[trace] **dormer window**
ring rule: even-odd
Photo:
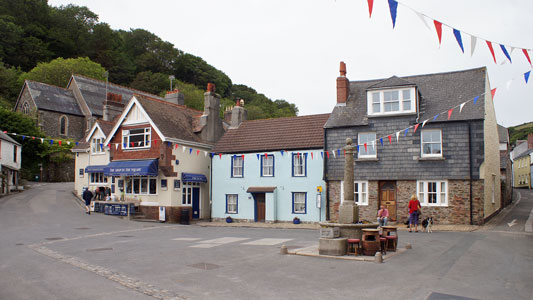
[[[97,154],[104,153],[103,146],[104,140],[106,139],[102,138],[93,138],[91,142],[91,149],[93,154]]]
[[[151,128],[149,127],[147,128],[140,128],[136,129],[122,130],[123,144],[124,149],[150,148]]]
[[[368,116],[375,116],[393,114],[397,114],[412,113],[416,112],[415,91],[415,87],[409,87],[409,88],[378,90],[373,90],[367,91],[368,107]]]

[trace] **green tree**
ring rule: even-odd
[[[205,89],[208,82],[215,83],[217,92],[223,96],[230,96],[231,94],[232,83],[230,78],[222,72],[208,64],[201,58],[190,54],[184,53],[179,56],[175,64],[175,71],[174,75],[179,79],[183,81],[195,84],[197,87]]]
[[[133,88],[147,92],[157,95],[169,89],[170,84],[168,75],[161,73],[153,73],[150,71],[146,71],[138,73],[133,81],[130,85]]]
[[[61,87],[65,87],[67,84],[72,74],[78,74],[97,79],[104,80],[105,78],[105,69],[99,64],[94,62],[87,58],[72,58],[68,59],[58,58],[48,63],[40,63],[33,69],[29,72],[21,76],[24,80],[28,79]]]
[[[20,90],[18,82],[18,78],[22,73],[22,71],[13,67],[7,68],[0,60],[0,106],[5,108],[10,109],[14,106],[17,96]]]

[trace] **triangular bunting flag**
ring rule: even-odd
[[[436,20],[434,20],[434,27],[435,25],[436,32],[438,36],[439,44],[439,48],[441,44],[442,32],[442,23]]]
[[[104,144],[100,143],[101,150],[103,151],[103,145]],[[61,146],[61,143],[60,144]]]
[[[396,136],[397,142],[399,142],[399,138],[400,132],[399,130],[397,133],[396,131]]]
[[[222,159],[222,153],[219,153],[219,158]]]
[[[340,149],[337,149],[337,155],[340,156]]]
[[[243,155],[245,154],[241,155],[243,161],[244,161],[245,155]]]
[[[346,156],[346,151],[347,150],[343,149],[343,155]]]
[[[460,113],[461,113],[464,106],[465,106],[466,102],[464,104],[463,102],[460,106]]]
[[[192,150],[194,149],[190,148],[189,150],[189,154],[192,154]]]
[[[154,145],[157,145],[157,140],[154,140]]]
[[[397,13],[397,10],[398,2],[394,0],[388,0],[393,26],[394,29],[395,25]]]
[[[130,142],[132,148],[133,146],[134,148],[134,142]]]
[[[453,110],[453,108],[452,108],[448,110],[448,120],[449,120],[452,114]]]
[[[197,150],[197,157],[199,155],[200,151],[201,150]]]
[[[463,53],[464,53],[464,49],[462,41],[462,39],[460,31],[454,28],[453,31],[455,37]]]
[[[490,41],[486,40],[487,46],[488,46],[494,60],[494,63],[498,63],[496,61],[494,50],[491,42]]]
[[[380,142],[382,146],[384,145],[383,140],[383,138],[380,138]]]
[[[532,64],[528,53],[527,50],[528,49],[522,49],[523,52],[525,56],[530,64],[530,65]]]
[[[60,139],[58,142],[59,146],[61,146],[62,142]],[[102,144],[101,143],[101,148],[103,148]]]
[[[438,118],[439,114],[438,114],[433,117],[433,121],[434,121]]]
[[[471,55],[472,57],[476,46],[477,38],[478,37],[472,36],[471,37]]]
[[[529,72],[524,73],[524,78],[527,85],[528,81],[531,71],[527,71]]]
[[[356,146],[357,152],[359,152],[360,146],[361,145],[358,145]]]
[[[184,146],[183,145],[182,152],[184,153],[186,151],[186,147]]]
[[[179,148],[179,144],[175,144],[175,149],[178,149]]]
[[[404,132],[404,137],[407,135],[409,128],[406,128]]]
[[[123,149],[126,148],[127,144],[125,143],[123,143]]]
[[[70,141],[67,141],[67,145],[70,145]]]
[[[493,100],[497,89],[497,88],[495,88],[491,90],[491,93]]]
[[[420,13],[415,11],[415,12],[419,18],[420,18],[423,23],[427,28],[428,30],[432,30],[431,29],[426,21],[426,20],[423,14]]]
[[[373,8],[373,4],[374,0],[367,0],[368,4],[369,14],[369,18],[371,18]]]
[[[500,48],[501,46],[502,51],[509,61],[512,63],[511,57],[510,56],[508,52],[503,44],[500,44]]]
[[[479,96],[476,96],[474,99],[473,103],[476,104],[476,103],[479,98]]]
[[[282,157],[284,154],[284,150],[280,150]]]
[[[336,158],[336,154],[334,150],[332,150],[332,155],[333,153],[334,158]]]
[[[392,139],[391,135],[388,135],[389,144],[392,144]]]
[[[23,142],[24,141],[26,136],[24,134],[22,137]]]
[[[329,151],[326,151],[327,159],[329,159],[330,158]]]
[[[202,151],[204,152],[204,157],[208,157],[207,156],[208,153],[206,151]]]
[[[76,146],[80,145],[79,144],[79,142],[76,142]]]
[[[313,152],[311,152],[311,157],[313,161]]]
[[[373,140],[372,142],[371,140],[371,145],[374,150],[375,148],[375,140]]]
[[[367,150],[367,143],[364,143],[365,152],[369,152]]]
[[[268,154],[266,153],[264,154],[265,158],[268,158]]]
[[[319,152],[321,153],[322,160],[324,158],[323,155],[323,151]]]
[[[430,119],[425,120],[422,124],[422,129],[428,121]]]
[[[119,146],[118,142],[116,145],[115,143],[116,150],[118,150]]]
[[[256,154],[258,161],[260,158],[260,154]]]
[[[50,144],[53,145],[53,140],[50,140]]]
[[[417,123],[414,128],[414,132],[415,134],[417,130],[420,124],[421,123]]]

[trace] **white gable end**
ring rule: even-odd
[[[131,125],[135,124],[148,123],[150,119],[146,115],[142,109],[140,109],[139,104],[135,103],[126,116],[123,123],[125,125]]]

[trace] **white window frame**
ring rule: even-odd
[[[407,88],[393,89],[375,90],[371,90],[367,91],[367,111],[369,116],[391,115],[398,114],[403,114],[416,113],[416,92],[415,87],[409,87]],[[385,93],[389,93],[392,92],[398,92],[398,103],[399,109],[396,111],[391,111],[385,112]],[[410,91],[411,99],[404,100],[404,93],[405,89]],[[408,101],[410,102],[410,109],[404,109],[404,103]],[[379,111],[375,111],[373,106],[374,102],[375,104],[379,103]],[[379,101],[375,101],[374,97],[379,94]]]
[[[368,196],[369,182],[367,181],[354,181],[354,199],[355,203],[361,206],[368,206]],[[343,202],[344,198],[344,181],[340,181],[341,187],[341,203]],[[363,199],[363,201],[359,202],[359,199]],[[363,187],[362,189],[358,187]],[[356,191],[357,188],[357,193]]]
[[[106,175],[105,177],[103,172],[91,172],[89,176],[89,184],[93,185],[98,184],[102,184],[107,183],[107,177]]]
[[[193,188],[196,187],[200,188],[200,195],[199,193],[200,205],[201,203],[201,192],[200,183],[196,182],[186,182],[188,183],[183,183],[182,188],[182,205],[185,206],[192,206],[192,200]]]
[[[292,172],[294,177],[304,177],[307,175],[306,172],[307,168],[306,167],[306,156],[302,153],[293,153],[293,158],[292,160],[293,164],[293,168]]]
[[[264,156],[266,155],[261,155],[261,177],[273,177],[274,175],[274,155],[270,155]],[[267,164],[267,162],[271,162],[271,164]],[[270,172],[265,172],[265,171],[269,171]]]
[[[103,144],[105,140],[106,139],[102,137],[100,138],[93,138],[91,142],[91,150],[92,154],[104,154],[105,152],[105,150],[99,145],[102,144]]]
[[[122,141],[123,145],[122,145],[124,149],[143,149],[150,148],[151,140],[151,127],[146,127],[142,128],[138,128],[126,129],[122,130]],[[141,146],[137,146],[139,142],[134,142],[134,145],[132,146],[130,141],[130,137],[133,136],[140,136],[140,135],[144,136],[143,142]],[[135,130],[141,130],[144,129],[143,133],[130,134],[130,131]]]
[[[231,177],[235,177],[240,178],[244,176],[243,170],[244,170],[243,166],[244,164],[244,160],[242,156],[240,155],[235,155],[237,156],[232,156],[232,160],[231,162],[232,166]],[[240,164],[236,164],[239,160]]]
[[[305,192],[293,192],[292,198],[293,204],[293,214],[306,214],[307,212],[307,193]],[[303,209],[296,210],[296,206],[297,204],[301,206],[302,205]]]
[[[425,129],[421,131],[420,140],[421,153],[421,157],[442,157],[443,155],[442,134],[442,130],[440,129]],[[433,132],[438,132],[439,134],[440,140],[438,143],[440,146],[440,153],[436,154],[428,153],[424,153],[424,145],[427,144],[437,144],[437,142],[433,142],[433,141],[425,143],[424,140],[424,134],[431,133],[435,133]]]
[[[157,190],[158,182],[157,177],[151,176],[127,176],[124,180],[124,191],[126,195],[157,195]],[[155,180],[155,192],[153,193],[150,192],[150,182]],[[139,192],[135,193],[135,189],[134,184],[135,186],[135,180],[138,180],[139,184]],[[146,190],[144,193],[142,190],[144,186],[143,184],[143,180],[146,180],[145,185],[146,183]],[[131,188],[129,192],[128,190],[128,182],[131,181]]]
[[[362,132],[358,134],[358,143],[359,149],[358,154],[358,158],[377,158],[377,149],[375,141],[376,139],[376,133],[374,132]],[[362,136],[371,136],[369,135],[373,135],[373,139],[372,137],[366,138],[368,139],[363,139]],[[374,154],[366,154],[366,153],[373,151],[370,149],[373,149]],[[365,151],[365,147],[364,146],[365,142],[367,145],[367,151]],[[365,154],[362,154],[364,150]]]
[[[238,194],[226,194],[226,213],[229,214],[237,214],[238,212]]]
[[[448,207],[448,180],[418,180],[417,183],[417,194],[421,205],[426,206],[437,206]],[[436,195],[436,203],[428,203],[429,195],[429,189],[428,187],[430,183],[436,183],[436,191],[431,193]],[[441,190],[444,184],[444,191]]]

